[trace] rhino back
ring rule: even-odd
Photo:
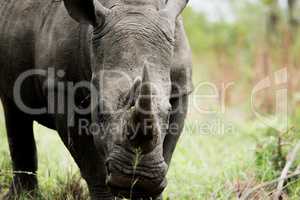
[[[40,20],[41,15],[40,11],[43,3],[47,1],[41,0],[5,0],[0,6],[0,12],[1,14],[0,23],[0,82],[1,96],[5,95],[11,97],[12,95],[12,89],[16,79],[24,71],[34,68],[34,54],[36,29],[35,28]],[[27,90],[28,87],[25,87],[26,93],[33,93],[35,90]]]
[[[87,26],[81,26],[71,19],[67,13],[61,0],[3,0],[0,4],[0,88],[0,96],[12,97],[14,84],[19,75],[25,71],[32,69],[47,69],[52,67],[67,70],[70,74],[68,79],[82,79],[77,77],[85,73],[76,73],[80,70],[75,65],[79,62],[77,58],[79,57],[83,59],[81,54],[78,50],[80,46],[80,37],[86,39]],[[33,78],[29,78],[22,89],[23,96],[30,105],[36,105],[41,104],[44,99],[42,89],[42,85],[46,77]],[[90,70],[86,70],[87,75]]]

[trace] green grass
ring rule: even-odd
[[[87,199],[88,196],[85,184],[78,174],[78,170],[71,157],[55,132],[45,128],[36,124],[35,129],[36,142],[38,147],[39,165],[38,177],[39,181],[39,193],[35,199],[39,199],[43,200],[48,199],[60,200],[67,199],[69,200],[74,199]],[[0,197],[7,191],[12,179],[12,174],[7,140],[5,134],[5,127],[3,117],[1,115],[0,128]],[[28,199],[25,194],[21,199]]]
[[[188,128],[185,129],[191,132],[185,132],[176,150],[169,174],[169,186],[166,192],[166,196],[168,196],[172,199],[184,199],[188,200],[193,199],[234,199],[236,192],[235,184],[239,181],[248,181],[251,176],[251,172],[253,168],[254,153],[253,155],[254,147],[252,139],[242,132],[237,131],[227,135],[201,135],[196,129],[192,130]],[[194,126],[194,121],[188,121],[185,127]]]
[[[257,138],[262,139],[262,129],[257,129],[256,123],[250,123],[238,125],[228,121],[224,124],[229,124],[233,127],[232,131],[221,134],[217,132],[208,132],[204,129],[199,128],[201,124],[205,124],[221,117],[216,115],[210,116],[196,116],[194,112],[190,112],[185,127],[183,134],[179,142],[174,155],[168,175],[168,186],[164,194],[164,199],[181,200],[235,200],[248,189],[256,186],[268,180],[264,174],[268,174],[272,173],[272,168],[269,163],[270,153],[262,154],[259,158],[262,164],[257,165]],[[38,148],[39,162],[39,169],[38,173],[39,183],[39,188],[38,195],[33,199],[40,200],[83,200],[88,199],[88,191],[85,183],[80,177],[78,170],[71,157],[55,132],[35,124],[35,134]],[[0,115],[0,198],[8,190],[12,177],[9,152],[5,134],[4,116]],[[295,179],[288,184],[287,189],[290,200],[298,200],[300,196],[300,181]],[[266,190],[261,190],[254,199],[268,200],[270,191]],[[25,194],[20,200],[29,200],[30,198]]]

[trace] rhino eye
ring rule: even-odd
[[[168,109],[167,109],[169,113],[172,111],[172,106],[173,105],[169,104]]]
[[[167,104],[169,105],[167,105],[165,110],[166,114],[170,114],[172,110],[172,107],[170,103]]]
[[[167,114],[167,122],[171,121],[170,120],[172,109],[172,107],[170,103],[169,106],[168,105],[166,116]]]
[[[137,97],[137,94],[131,93],[130,92],[125,94],[123,99],[124,101],[124,105],[125,105],[127,109],[133,109],[135,105]]]

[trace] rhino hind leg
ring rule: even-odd
[[[9,191],[3,199],[14,199],[22,193],[32,195],[37,187],[38,183],[36,175],[37,167],[37,159],[36,146],[34,138],[33,129],[33,121],[30,117],[19,110],[15,104],[11,100],[7,99],[2,99],[4,109],[6,124],[7,134],[9,145],[12,162],[12,165],[14,174],[12,183]]]

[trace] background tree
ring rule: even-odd
[[[296,13],[295,14],[297,0],[288,0],[288,17],[290,26],[295,27],[299,26],[298,25],[298,21],[295,15]]]

